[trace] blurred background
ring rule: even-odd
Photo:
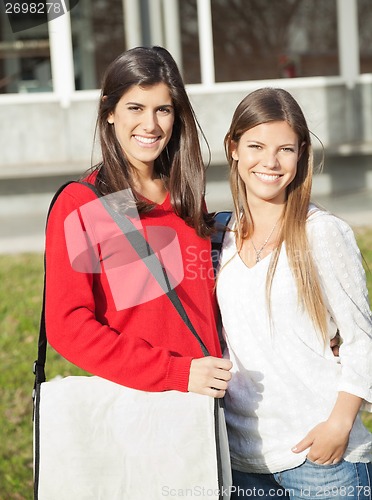
[[[162,45],[169,49],[181,68],[191,100],[210,147],[210,159],[207,147],[203,144],[208,169],[207,202],[210,210],[229,208],[230,200],[223,140],[235,107],[247,93],[261,86],[276,86],[289,90],[302,106],[311,129],[320,140],[314,139],[317,158],[321,157],[321,141],[324,145],[325,166],[322,174],[315,176],[313,198],[355,225],[372,225],[372,0],[138,0],[77,0],[52,2],[54,11],[57,3],[65,14],[53,19],[53,10],[41,21],[30,9],[31,4],[20,0],[17,14],[14,1],[0,3],[0,252],[42,249],[45,214],[52,194],[64,180],[76,177],[100,159],[93,145],[95,121],[101,79],[106,66],[124,50],[137,45]]]

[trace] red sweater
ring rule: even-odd
[[[89,188],[73,182],[60,194],[49,216],[46,239],[46,329],[49,344],[68,360],[87,371],[126,386],[148,391],[178,390],[187,392],[191,359],[202,357],[201,348],[166,295],[158,293],[153,283],[146,284],[151,278],[121,232]],[[165,201],[147,214],[141,215],[141,222],[146,236],[157,233],[150,246],[159,245],[162,258],[169,263],[176,283],[176,290],[193,325],[212,355],[221,356],[215,322],[216,306],[213,293],[214,283],[210,252],[210,241],[198,237],[193,229],[174,213],[168,195]],[[87,240],[91,241],[93,233],[98,244],[87,251]],[[169,233],[174,229],[177,238],[162,237],[162,230]],[[146,285],[145,292],[149,290],[148,297],[141,295],[141,283]],[[93,206],[95,210],[92,217],[87,217],[87,208]],[[88,180],[93,181],[93,175]]]

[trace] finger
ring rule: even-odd
[[[294,446],[291,450],[291,451],[295,453],[299,453],[305,450],[311,446],[313,442],[313,441],[310,437],[306,436],[306,437]]]
[[[340,462],[338,461],[340,460],[337,459],[333,460],[328,460],[324,462],[320,462],[321,465],[335,465]]]
[[[227,382],[223,380],[214,378],[208,385],[210,387],[217,390],[222,390],[226,391],[228,386]]]
[[[336,338],[331,339],[330,344],[331,349],[335,357],[339,355],[339,339],[335,337]]]
[[[343,454],[335,450],[334,452],[328,452],[325,450],[314,449],[312,446],[307,455],[308,459],[313,462],[322,465],[332,465],[340,462],[343,458]]]
[[[232,367],[233,366],[231,361],[229,359],[219,358],[212,358],[214,362],[215,367],[220,369],[229,371]]]
[[[218,398],[219,399],[224,397],[226,393],[226,391],[224,390],[220,390],[216,388],[207,388],[205,394],[207,395],[214,398]]]
[[[322,457],[318,457],[316,458],[310,454],[308,454],[307,457],[311,462],[316,464],[319,465],[334,465],[340,462],[340,459],[326,458]]]
[[[335,356],[339,356],[339,350],[341,342],[341,337],[339,332],[337,331],[336,335],[332,338],[330,342],[330,346],[332,351]]]
[[[339,356],[339,346],[333,346],[335,347],[331,347],[331,349],[333,353],[334,356],[337,357]]]
[[[215,371],[214,376],[217,379],[227,381],[231,380],[232,376],[232,374],[228,371],[219,369]]]
[[[206,396],[210,396],[211,398],[215,398],[220,399],[224,397],[226,393],[227,392],[222,389],[217,389],[214,387],[205,387],[204,389],[199,392],[199,394],[202,394]]]

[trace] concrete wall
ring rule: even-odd
[[[97,99],[93,98],[80,100],[76,94],[77,99],[67,108],[62,108],[57,100],[22,102],[0,100],[0,139],[3,146],[0,167],[0,178],[16,175],[23,176],[32,175],[38,171],[47,173],[49,170],[57,172],[73,170],[79,165],[89,166],[92,149],[97,103]]]
[[[235,107],[246,94],[261,86],[282,86],[291,92],[301,105],[311,129],[322,141],[327,152],[325,173],[316,180],[314,188],[325,194],[353,189],[372,188],[372,78],[362,78],[354,89],[348,89],[337,79],[318,78],[261,82],[241,82],[234,84],[217,84],[209,89],[197,85],[189,87],[189,94],[200,123],[206,135],[211,151],[211,168],[225,164],[223,140]],[[0,96],[0,130],[1,152],[0,175],[3,195],[6,184],[10,186],[15,184],[4,180],[38,178],[43,182],[50,176],[68,176],[75,172],[80,172],[90,167],[97,106],[99,91],[76,92],[70,106],[64,109],[52,94],[38,95]],[[314,146],[319,148],[319,143],[314,138]]]
[[[372,153],[372,82],[361,82],[353,89],[348,89],[334,78],[335,83],[321,84],[327,79],[314,79],[317,85],[305,85],[299,79],[296,87],[296,80],[289,81],[285,79],[286,85],[279,81],[255,82],[250,82],[249,86],[238,91],[229,91],[222,86],[217,88],[214,92],[207,95],[193,90],[191,96],[199,120],[207,136],[212,152],[214,163],[218,163],[223,157],[222,142],[229,125],[234,109],[247,93],[261,86],[281,86],[290,92],[297,99],[303,110],[310,128],[321,140],[325,148],[333,153],[341,154],[358,153]],[[320,148],[319,142],[314,138],[314,148]]]

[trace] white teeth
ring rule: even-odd
[[[134,136],[137,141],[138,139],[138,141],[146,144],[150,144],[155,143],[158,139],[157,137],[149,138],[150,137],[136,136],[138,135]]]
[[[261,173],[259,173],[255,172],[255,175],[261,179],[267,181],[274,181],[276,180],[281,176],[277,175],[272,175]]]

